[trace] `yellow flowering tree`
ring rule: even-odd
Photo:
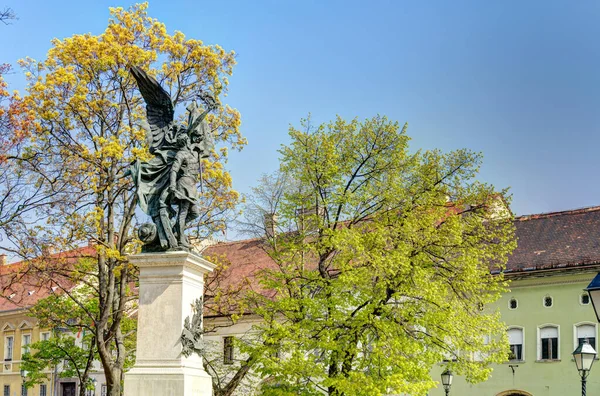
[[[28,80],[27,92],[21,100],[35,118],[30,126],[20,159],[21,172],[28,175],[31,184],[53,193],[51,204],[38,207],[37,219],[20,243],[23,255],[38,256],[44,247],[64,251],[90,240],[96,248],[97,264],[83,273],[79,266],[56,265],[53,260],[35,261],[36,270],[61,272],[87,282],[97,293],[98,309],[85,311],[93,325],[98,354],[103,365],[110,395],[119,396],[127,355],[122,327],[123,316],[131,309],[131,290],[137,271],[126,262],[125,254],[136,249],[133,227],[138,221],[136,214],[136,195],[130,178],[123,176],[134,158],[147,158],[144,103],[128,70],[128,66],[139,66],[155,77],[170,94],[177,109],[181,109],[201,92],[210,92],[218,101],[227,93],[228,79],[235,64],[235,54],[215,45],[206,45],[201,41],[187,38],[180,32],[169,34],[164,24],[146,15],[147,3],[135,5],[128,9],[111,8],[107,29],[99,35],[79,34],[63,39],[54,39],[45,61],[25,59],[20,62]],[[229,148],[240,149],[247,143],[240,133],[240,114],[226,104],[206,119],[213,131],[217,148],[203,164],[204,187],[200,195],[202,213],[192,229],[200,236],[223,230],[228,216],[238,202],[238,193],[232,189],[231,179],[224,166]]]

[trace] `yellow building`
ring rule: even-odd
[[[29,343],[30,344],[50,337],[50,332],[46,329],[40,329],[35,319],[28,317],[25,309],[16,308],[11,310],[5,310],[0,312],[0,323],[2,334],[0,341],[3,354],[3,361],[2,370],[0,373],[0,383],[2,387],[2,396],[20,396],[24,395],[33,396],[50,396],[56,394],[54,391],[55,383],[55,373],[49,372],[49,378],[48,382],[25,390],[22,384],[21,370],[20,365],[22,356],[28,348]]]
[[[37,282],[33,282],[25,276],[19,275],[20,263],[6,265],[6,256],[0,255],[0,284],[3,294],[0,300],[0,350],[3,354],[2,367],[0,371],[0,396],[75,396],[79,394],[79,380],[75,378],[61,378],[61,364],[47,371],[47,381],[26,389],[23,385],[23,373],[21,369],[22,356],[29,349],[28,345],[53,337],[50,329],[40,328],[36,319],[28,316],[28,309],[41,299],[55,292],[58,287],[50,285],[41,285]],[[86,396],[106,396],[106,386],[102,368],[99,362],[95,362],[89,377],[95,385],[95,389],[87,391]],[[81,343],[83,338],[82,332],[73,335],[76,339],[76,343]]]

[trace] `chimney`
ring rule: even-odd
[[[263,218],[266,237],[268,238],[272,238],[276,235],[276,231],[277,217],[275,213],[267,213],[269,212],[263,214],[264,218]]]
[[[193,250],[199,253],[203,252],[207,247],[215,245],[219,243],[219,240],[213,237],[201,238],[196,237],[192,236],[189,236],[188,238],[190,245],[195,249]]]
[[[0,266],[8,265],[7,264],[7,255],[5,254],[0,254]]]
[[[315,231],[319,224],[319,218],[324,219],[326,214],[324,206],[318,208],[314,206],[309,208],[302,208],[296,209],[296,211],[298,230],[302,233],[307,232],[311,232]]]

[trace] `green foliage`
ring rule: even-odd
[[[20,368],[28,373],[24,383],[27,387],[31,387],[36,384],[44,383],[49,380],[50,373],[56,368],[60,378],[86,378],[83,374],[87,371],[90,354],[89,346],[93,348],[93,343],[92,336],[88,334],[83,336],[83,345],[89,347],[83,348],[77,345],[75,337],[57,332],[47,340],[37,342],[31,345],[32,352],[24,354]],[[94,356],[93,350],[91,355]]]
[[[30,308],[31,315],[35,317],[39,320],[40,326],[48,328],[64,328],[76,332],[83,327],[92,332],[94,315],[98,313],[98,300],[92,297],[96,294],[90,286],[83,284],[71,290],[67,290],[68,296],[59,288],[56,289],[56,293],[38,301],[34,306]]]
[[[262,385],[260,390],[258,394],[261,396],[308,396],[314,394],[305,390],[305,384],[295,385],[288,384],[274,383],[269,382]]]
[[[501,275],[491,275],[490,267],[501,268],[515,245],[512,217],[506,202],[505,193],[476,180],[482,156],[465,149],[443,154],[437,150],[410,152],[405,128],[378,115],[363,122],[336,120],[313,129],[305,122],[306,131],[290,128],[291,143],[282,148],[282,170],[295,184],[286,189],[277,218],[283,224],[296,224],[296,232],[275,236],[276,243],[270,243],[269,253],[278,265],[276,269],[264,272],[263,287],[278,292],[274,299],[254,294],[255,312],[265,320],[260,328],[265,344],[240,346],[258,361],[259,370],[278,384],[293,386],[302,382],[306,394],[357,395],[411,394],[424,396],[436,383],[430,376],[431,367],[449,358],[454,372],[473,382],[485,380],[490,373],[489,363],[506,361],[508,348],[499,314],[481,308],[496,300],[506,286]],[[277,348],[285,358],[272,358]]]
[[[39,300],[35,305],[30,308],[30,314],[38,319],[40,327],[54,330],[54,334],[50,339],[32,344],[33,353],[29,353],[24,356],[21,368],[28,372],[26,382],[27,386],[46,381],[48,376],[48,370],[55,370],[60,377],[77,377],[81,383],[89,384],[89,374],[94,360],[98,359],[96,344],[94,317],[99,313],[97,294],[93,284],[87,282],[90,276],[85,276],[86,271],[91,268],[90,259],[81,259],[72,268],[73,277],[72,281],[79,284],[75,287],[57,286],[54,293],[47,297]],[[76,339],[73,334],[81,335],[81,340]]]

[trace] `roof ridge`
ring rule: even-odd
[[[541,219],[558,216],[579,214],[597,211],[600,211],[600,206],[589,206],[591,207],[586,207],[566,210],[560,211],[540,213],[538,214],[531,214],[519,216],[515,217],[515,221],[525,221]]]
[[[218,241],[217,243],[207,246],[203,251],[207,250],[213,247],[221,246],[226,245],[231,245],[235,244],[246,243],[256,241],[260,241],[264,239],[265,238],[260,237],[256,237],[254,238],[242,239],[238,240],[226,241]]]
[[[74,247],[68,250],[64,251],[57,251],[47,254],[43,254],[36,257],[24,258],[21,260],[11,263],[6,264],[1,267],[6,267],[16,265],[25,265],[29,262],[36,260],[45,259],[65,259],[87,257],[88,255],[87,250],[95,249],[95,246],[83,245],[78,247]]]

